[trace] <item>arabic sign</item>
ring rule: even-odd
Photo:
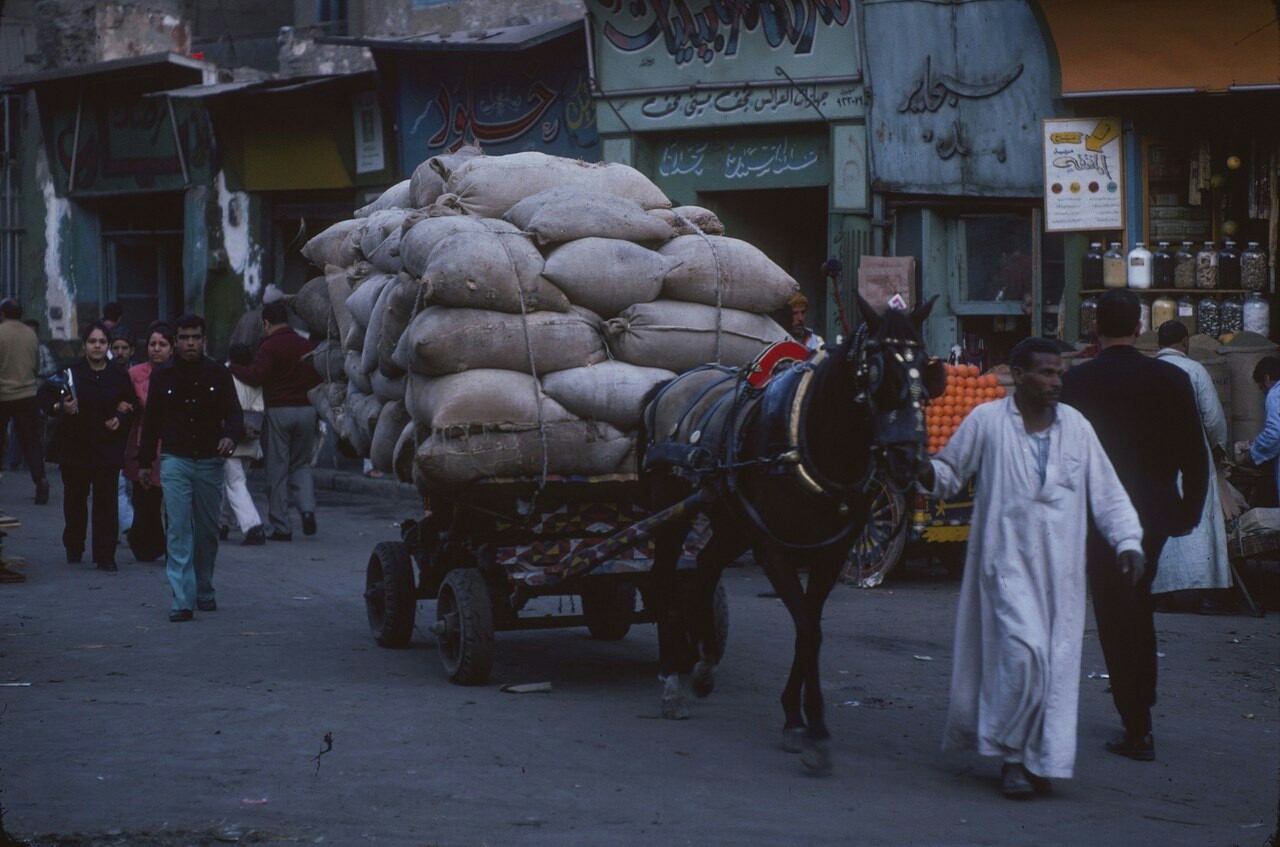
[[[861,65],[854,0],[791,0],[785,3],[754,0],[586,0],[591,19],[597,83],[604,92],[651,89],[783,80],[774,67],[779,67],[795,80],[838,77],[859,78]]]
[[[592,161],[600,157],[595,107],[587,83],[585,56],[581,49],[567,50],[562,42],[551,51],[537,49],[521,54],[522,73],[512,74],[508,64],[488,58],[443,59],[434,61],[407,59],[400,61],[398,110],[403,173],[409,174],[427,157],[468,144],[477,144],[488,154],[502,154],[532,150]]]
[[[927,0],[864,4],[868,61],[875,67],[877,96],[871,104],[868,133],[871,147],[873,185],[884,192],[1039,197],[1042,177],[1035,132],[1041,119],[1052,115],[1047,51],[1035,17],[1025,0],[973,0],[960,4],[941,4]]]
[[[690,179],[695,180],[699,190],[716,190],[749,188],[795,187],[825,185],[829,179],[830,162],[825,135],[795,133],[786,135],[755,136],[724,140],[689,139],[670,141],[656,146],[655,178],[661,185]]]
[[[1119,118],[1078,118],[1043,121],[1043,138],[1045,231],[1119,230],[1124,228],[1124,182],[1121,132]]]

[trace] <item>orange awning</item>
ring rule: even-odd
[[[1127,94],[1217,92],[1280,88],[1280,24],[1277,20],[1277,4],[1271,0],[1232,0],[1218,4],[1197,0],[1038,0],[1055,44],[1061,73],[1061,95],[1067,97]]]

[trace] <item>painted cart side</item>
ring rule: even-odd
[[[846,583],[862,588],[873,588],[881,584],[890,572],[905,559],[911,557],[935,558],[954,575],[962,571],[972,518],[974,490],[971,484],[964,499],[946,500],[931,498],[919,493],[898,493],[879,480],[867,526],[852,547],[842,577]]]

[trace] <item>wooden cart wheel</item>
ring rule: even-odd
[[[635,586],[629,583],[620,582],[599,586],[584,592],[581,596],[583,613],[588,631],[593,639],[605,641],[613,641],[620,640],[628,634],[634,615],[637,592]]]
[[[480,572],[473,568],[452,569],[446,576],[440,588],[436,604],[436,623],[433,628],[442,665],[451,680],[462,685],[479,685],[486,681],[491,670],[493,658],[494,624],[488,589]]]
[[[401,542],[382,542],[375,546],[367,565],[364,597],[370,630],[377,643],[384,648],[401,648],[407,646],[411,640],[416,614],[416,597],[412,559],[405,544]]]
[[[717,585],[713,597],[714,633],[717,643],[716,655],[723,657],[729,632],[729,609],[726,591],[722,580]]]
[[[860,588],[873,588],[879,585],[905,555],[908,529],[903,523],[906,506],[904,495],[894,491],[878,477],[874,481],[875,489],[866,526],[852,547],[842,573],[842,581]]]

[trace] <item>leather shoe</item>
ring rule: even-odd
[[[1001,775],[1001,791],[1005,797],[1013,799],[1020,799],[1028,797],[1035,793],[1035,789],[1024,766],[1020,763],[1005,763],[1002,768]]]
[[[49,483],[47,479],[43,479],[36,483],[36,489],[34,501],[36,505],[44,505],[48,503],[49,499]]]
[[[317,531],[317,527],[314,513],[310,512],[304,512],[301,514],[303,533],[307,536],[311,536],[315,535]]]
[[[230,532],[230,527],[225,525],[219,527],[218,535],[220,541],[225,541],[229,538]]]
[[[1109,752],[1139,761],[1155,761],[1154,737],[1149,733],[1144,736],[1132,736],[1125,732],[1106,742],[1105,749]]]
[[[246,534],[242,542],[242,546],[255,546],[265,544],[266,538],[262,525],[258,525],[250,529]]]
[[[207,601],[197,601],[197,609],[203,612],[213,612],[217,610],[217,605],[215,600],[211,600]]]
[[[169,613],[169,622],[187,622],[193,620],[193,614],[192,610],[186,609],[182,609],[178,610],[174,610]]]
[[[95,562],[97,569],[110,573],[114,573],[118,571],[117,563],[113,560],[109,561],[96,563]]]
[[[292,540],[292,533],[287,533],[274,532],[266,537],[266,541],[283,542],[288,542]]]

